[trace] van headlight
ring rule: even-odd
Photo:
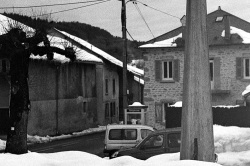
[[[113,153],[111,157],[114,158],[118,157],[119,152],[117,151]]]

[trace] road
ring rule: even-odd
[[[91,134],[82,136],[69,138],[55,141],[47,143],[37,144],[29,145],[28,149],[32,152],[45,153],[51,153],[65,151],[82,151],[97,155],[101,157],[104,157],[102,152],[104,147],[104,143],[105,132],[99,132],[97,133]]]

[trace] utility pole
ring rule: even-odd
[[[204,161],[214,162],[215,158],[214,153],[213,122],[211,100],[211,86],[209,72],[209,58],[207,36],[206,19],[207,13],[206,0],[187,0],[186,14],[187,18],[185,44],[184,74],[183,87],[183,97],[182,120],[182,140],[180,156],[180,160],[190,159]]]
[[[127,102],[127,44],[126,27],[126,5],[125,0],[122,0],[122,9],[121,14],[122,30],[123,47],[123,119],[125,124],[125,119],[124,115],[125,116],[124,112],[127,107],[128,103]]]

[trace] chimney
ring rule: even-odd
[[[228,40],[230,39],[230,34],[231,36],[230,31],[230,16],[229,15],[225,15],[224,18],[225,33],[225,39],[229,39]]]
[[[185,26],[186,28],[186,15],[184,15],[180,20],[180,21],[182,25],[182,37],[185,41],[185,37],[186,35],[185,36],[186,32],[185,33],[186,30]]]
[[[218,6],[218,10],[221,10],[221,6]]]

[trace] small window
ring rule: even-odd
[[[250,58],[245,58],[244,61],[244,78],[246,79],[250,79]]]
[[[113,95],[115,95],[116,91],[116,82],[114,78],[113,80]]]
[[[223,16],[218,16],[220,17],[217,17],[215,21],[218,22],[222,22],[223,20]]]
[[[108,79],[105,79],[105,94],[108,95],[108,90],[109,92],[108,87]]]
[[[163,70],[162,75],[163,80],[173,80],[173,61],[164,61],[162,67],[163,69],[162,72]]]
[[[116,106],[115,102],[111,102],[110,105],[110,111],[111,109],[110,113],[111,111],[111,115],[113,118],[116,114]]]
[[[137,130],[135,129],[112,129],[111,131],[110,129],[109,135],[109,139],[112,140],[136,140],[137,138]]]
[[[172,134],[168,134],[168,147],[172,148],[176,148],[180,147],[181,141],[181,134],[179,133],[170,133]]]
[[[109,103],[106,103],[105,106],[105,118],[109,118],[110,115],[109,110]]]

